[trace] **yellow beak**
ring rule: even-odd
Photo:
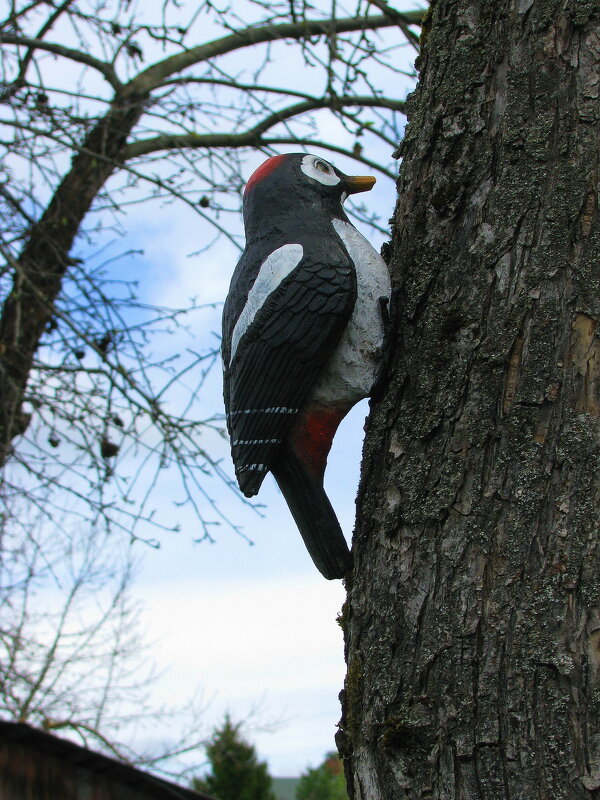
[[[370,190],[376,182],[376,178],[372,176],[345,176],[344,178],[349,194],[352,194]]]

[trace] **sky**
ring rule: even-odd
[[[257,499],[264,507],[260,515],[216,485],[210,491],[251,542],[224,527],[217,532],[215,543],[193,544],[194,520],[183,521],[181,534],[162,538],[160,551],[147,553],[134,590],[143,607],[142,624],[153,644],[151,653],[163,676],[153,690],[155,701],[183,705],[191,696],[200,696],[204,706],[203,721],[208,732],[229,712],[235,720],[247,720],[245,731],[274,776],[295,776],[321,762],[327,752],[335,749],[334,737],[340,714],[339,695],[345,676],[342,631],[336,620],[346,596],[342,581],[326,581],[314,567],[279,490],[269,474]],[[170,206],[150,221],[145,211],[130,213],[127,225],[129,238],[142,243],[148,298],[175,307],[195,295],[201,303],[223,302],[237,258],[234,248],[222,241],[200,257],[190,257],[202,242],[202,232],[181,208]],[[369,403],[363,400],[343,422],[337,434],[328,463],[325,485],[349,544],[353,531],[364,422]],[[393,212],[396,191],[393,182],[380,177],[374,189],[360,197],[370,211],[378,211],[384,225]],[[220,306],[198,312],[193,328],[195,343],[206,341],[220,332]],[[220,369],[215,369],[206,384],[207,411],[222,410]],[[318,135],[351,147],[352,139],[338,124],[323,120]],[[325,154],[333,163],[352,173],[369,171]],[[257,154],[245,168],[246,180],[264,156]],[[362,229],[377,248],[387,237]],[[224,464],[232,471],[226,444],[223,449]],[[380,153],[384,161],[390,157],[385,145]]]
[[[162,536],[160,550],[146,552],[133,590],[142,607],[142,627],[152,642],[151,655],[163,676],[153,690],[153,700],[181,706],[190,696],[200,695],[205,708],[203,719],[209,732],[228,710],[234,719],[248,721],[245,731],[274,776],[294,776],[320,763],[327,752],[335,748],[334,737],[340,714],[338,695],[344,684],[343,634],[336,620],[346,595],[341,581],[326,581],[314,567],[273,477],[268,475],[257,499],[264,507],[260,514],[216,484],[210,491],[243,532],[243,537],[224,527],[215,533],[215,542],[192,543],[197,523],[183,512],[181,534]],[[157,228],[135,232],[143,238],[148,269],[154,275],[156,295],[174,305],[199,285],[198,262],[187,255],[195,249],[188,228],[178,215]],[[349,543],[353,528],[364,423],[369,401],[362,401],[340,425],[328,462],[325,486]],[[223,299],[236,261],[234,253],[220,254],[218,248],[201,258],[202,299]],[[199,322],[192,335],[201,339],[219,329],[221,306],[199,313]],[[222,410],[220,368],[212,371],[206,389],[206,403],[213,409]],[[212,447],[221,446],[225,463],[232,472],[227,445],[214,442]]]
[[[141,609],[140,625],[160,677],[152,689],[152,704],[184,705],[199,697],[203,708],[201,725],[207,736],[228,711],[234,720],[246,721],[245,731],[274,776],[297,776],[309,766],[317,766],[335,746],[334,737],[340,714],[338,695],[344,684],[343,634],[336,620],[346,596],[341,581],[326,581],[314,567],[274,480],[268,476],[259,495],[260,513],[215,480],[206,490],[233,523],[241,528],[242,536],[226,525],[215,529],[215,543],[193,541],[201,535],[190,508],[176,509],[182,532],[162,535],[159,549],[139,546],[140,566],[132,592]],[[142,300],[176,308],[186,305],[190,297],[215,306],[198,310],[189,319],[189,328],[154,345],[165,357],[187,349],[213,346],[219,334],[221,308],[238,255],[232,244],[222,239],[203,254],[194,256],[213,235],[188,208],[177,205],[132,205],[121,224],[126,232],[114,245],[114,253],[140,248],[144,253],[119,264],[117,268],[140,279]],[[335,439],[327,470],[325,486],[349,543],[352,535],[364,423],[369,404],[363,400],[343,422]],[[378,211],[384,225],[395,207],[395,183],[380,178],[374,189],[360,198],[370,211]],[[199,414],[223,413],[220,367],[210,373],[198,409]],[[355,139],[339,125],[322,116],[317,135],[351,149]],[[167,474],[153,503],[168,514],[179,496],[176,482]],[[228,474],[233,475],[227,443],[207,433],[207,447],[214,456],[221,457]],[[299,60],[273,63],[272,69],[296,72],[293,79],[303,86]],[[396,75],[393,95],[403,98],[411,83]],[[325,156],[346,171],[366,173],[346,160]],[[244,168],[246,180],[264,156],[256,153]],[[379,153],[366,153],[390,161],[389,147],[381,144]],[[370,233],[369,237],[377,249],[386,237]],[[60,63],[48,60],[48,75],[60,69]],[[410,69],[412,51],[405,49],[406,69]],[[203,755],[193,756],[202,773]],[[283,147],[282,152],[297,151],[298,147]],[[419,7],[417,1],[404,7]]]

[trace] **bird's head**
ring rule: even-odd
[[[311,154],[295,153],[271,157],[254,171],[245,187],[244,196],[244,216],[247,232],[259,222],[291,214],[297,219],[305,215],[324,213],[332,217],[344,216],[341,205],[350,194],[370,190],[377,180],[370,176],[347,176],[323,158]]]

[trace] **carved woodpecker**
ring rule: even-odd
[[[349,194],[372,189],[374,177],[348,177],[320,157],[302,154],[272,156],[253,173],[245,188],[243,208],[247,245],[235,270],[223,314],[224,397],[234,465],[241,490],[248,498],[256,494],[267,472],[272,472],[285,498],[315,565],[327,579],[345,577],[351,566],[350,553],[335,514],[322,486],[326,461],[337,426],[353,405],[370,394],[380,365],[384,331],[382,309],[390,296],[390,278],[382,258],[348,220],[342,205]]]

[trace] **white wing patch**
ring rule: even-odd
[[[253,285],[248,294],[246,302],[233,330],[231,345],[230,365],[233,360],[240,339],[252,323],[257,313],[270,295],[278,287],[285,277],[291,273],[299,263],[303,256],[303,246],[297,243],[284,245],[271,253],[263,263]]]

